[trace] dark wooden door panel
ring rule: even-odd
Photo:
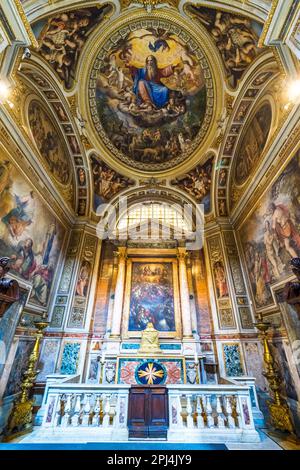
[[[142,438],[148,438],[148,396],[149,392],[147,389],[138,387],[133,387],[130,389],[129,400],[129,410],[128,419],[129,437]]]
[[[165,387],[153,386],[132,386],[130,390],[129,399],[128,425],[130,438],[167,438],[168,420],[168,401],[167,390]]]

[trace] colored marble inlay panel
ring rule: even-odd
[[[140,358],[136,359],[126,358],[119,359],[118,376],[118,383],[123,384],[136,384],[136,371],[144,362],[149,361],[149,358]],[[170,359],[155,359],[155,362],[161,364],[166,371],[166,377],[165,384],[180,384],[184,383],[184,364],[182,359],[176,359],[178,358]]]
[[[241,357],[240,349],[238,344],[224,344],[223,347],[224,362],[226,374],[228,377],[240,376],[244,375],[244,372],[242,364]]]
[[[64,349],[63,351],[61,364],[60,371],[61,374],[71,375],[76,374],[77,370],[80,348],[80,343],[67,343],[64,345]]]

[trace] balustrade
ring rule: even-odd
[[[207,442],[213,439],[227,441],[232,440],[250,442],[259,441],[259,436],[255,429],[253,418],[249,391],[249,387],[228,385],[220,385],[214,386],[206,385],[186,386],[188,385],[177,386],[169,385],[169,404],[171,417],[168,438],[170,440],[183,440],[183,436],[187,435],[187,440],[194,441],[207,437]]]
[[[234,384],[230,382],[226,384],[210,385],[168,385],[169,405],[169,421],[168,440],[172,441],[201,442],[259,442],[259,435],[255,429],[251,404],[250,389],[248,385]],[[54,381],[52,377],[46,385],[43,407],[43,416],[41,432],[48,433],[52,428],[51,435],[72,435],[72,439],[82,440],[85,435],[87,439],[118,440],[128,440],[127,420],[129,385],[92,385],[75,383],[71,378]]]

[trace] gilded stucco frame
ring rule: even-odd
[[[159,332],[160,338],[167,338],[180,339],[182,334],[181,319],[181,311],[179,297],[178,263],[176,258],[150,257],[144,257],[134,257],[127,260],[126,276],[124,298],[122,321],[122,339],[137,338],[141,338],[142,331],[129,331],[128,329],[130,306],[130,295],[132,276],[132,266],[134,262],[145,263],[171,263],[172,266],[174,297],[174,309],[175,327],[175,331],[171,332]]]

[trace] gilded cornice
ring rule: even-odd
[[[267,36],[269,29],[274,17],[276,9],[279,3],[279,0],[273,0],[272,3],[267,19],[265,20],[263,29],[261,35],[259,39],[258,45],[259,47],[263,47],[265,44],[265,40]]]
[[[135,6],[138,4],[142,5],[148,11],[150,11],[157,6],[167,4],[173,7],[178,8],[178,6],[180,2],[180,0],[120,0],[121,9],[123,10],[129,7],[134,5]]]
[[[24,26],[32,45],[34,48],[38,48],[38,43],[33,32],[29,22],[25,13],[24,9],[20,0],[13,0],[13,1],[20,16]]]

